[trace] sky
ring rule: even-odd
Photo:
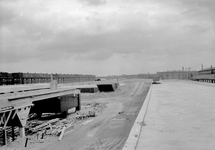
[[[215,0],[0,0],[0,71],[15,72],[50,73],[88,74],[99,75],[116,75],[125,74],[154,73],[158,71],[175,70],[181,70],[183,66],[192,70],[199,70],[202,64],[206,67],[215,66]]]

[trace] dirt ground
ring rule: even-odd
[[[44,143],[31,143],[29,142],[27,147],[24,147],[25,143],[25,139],[13,142],[8,146],[1,147],[0,149],[5,150],[118,150],[122,149],[125,142],[129,134],[135,120],[148,92],[149,86],[151,82],[150,80],[130,79],[120,80],[120,86],[115,92],[111,92],[103,93],[105,92],[91,93],[81,93],[81,102],[83,106],[92,103],[98,103],[103,104],[104,108],[97,112],[96,117],[91,117],[77,123],[73,129],[69,129],[64,132],[66,133],[61,141],[58,141],[58,137],[48,137]],[[88,111],[87,107],[82,107],[81,112]]]

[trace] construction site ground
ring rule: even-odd
[[[29,138],[26,148],[25,146],[26,142],[26,138],[19,138],[15,141],[10,143],[6,146],[1,147],[0,150],[8,150],[6,149],[15,150],[81,150],[99,150],[103,149],[108,150],[118,150],[122,149],[124,145],[132,127],[135,120],[141,108],[146,96],[151,82],[150,80],[132,79],[120,80],[120,85],[118,89],[114,92],[81,93],[81,98],[82,108],[80,112],[71,112],[64,121],[60,118],[61,122],[74,123],[64,131],[64,135],[61,141],[59,141],[59,135],[54,136],[49,134],[44,134],[41,140],[41,134],[34,134],[26,137]],[[77,119],[73,120],[82,114],[86,114],[90,111],[96,111],[96,117],[90,117]]]

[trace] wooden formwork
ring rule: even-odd
[[[14,140],[15,139],[14,135],[14,127],[19,127],[20,129],[20,136],[23,137],[25,136],[23,129],[25,127],[29,112],[32,105],[33,104],[27,104],[17,107],[10,106],[6,107],[0,109],[0,130],[2,133],[2,140],[3,145],[6,145],[8,140],[7,133],[7,129],[9,126],[12,127],[12,137],[10,137]]]

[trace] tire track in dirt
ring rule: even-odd
[[[98,126],[97,128],[93,129],[93,130],[88,132],[87,135],[87,136],[92,137],[94,136],[99,128]]]
[[[142,93],[143,89],[144,83],[137,83],[132,91],[129,95],[128,97],[140,95]]]
[[[138,88],[140,83],[134,83],[135,85],[133,89],[129,95],[126,97],[130,97],[133,96],[136,92]]]
[[[126,137],[124,138],[111,138],[103,139],[99,138],[95,139],[93,143],[89,145],[85,145],[84,149],[78,149],[81,150],[117,150],[122,149],[122,146],[125,141],[126,141]]]
[[[142,82],[138,88],[137,92],[136,92],[135,96],[140,95],[143,91],[144,82],[143,84]]]
[[[115,150],[120,149],[120,148],[123,143],[124,141],[125,143],[126,138],[111,138],[113,139],[109,139],[103,140],[102,147],[103,150]]]

